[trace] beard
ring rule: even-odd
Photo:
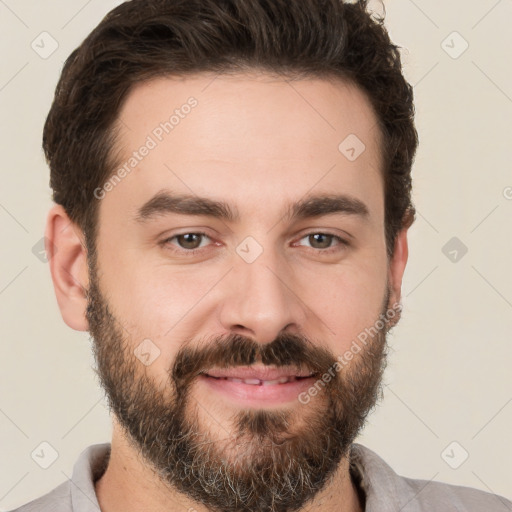
[[[367,416],[382,394],[381,382],[386,363],[386,335],[390,327],[379,329],[348,365],[335,372],[329,382],[322,381],[319,393],[306,404],[302,400],[291,407],[272,409],[239,409],[228,418],[229,432],[216,435],[209,426],[219,427],[191,391],[201,371],[212,367],[225,368],[250,365],[257,362],[278,367],[291,365],[314,374],[319,378],[339,365],[334,354],[304,336],[283,333],[270,343],[260,344],[250,338],[234,334],[207,340],[205,344],[194,340],[184,340],[167,375],[165,386],[158,386],[134,354],[137,342],[123,335],[123,329],[100,291],[94,256],[89,263],[90,286],[88,293],[87,317],[97,366],[95,370],[105,391],[110,410],[114,413],[129,442],[167,489],[177,491],[215,512],[291,512],[301,509],[330,482],[343,458],[349,454],[350,446],[364,425]],[[390,295],[388,286],[380,317],[388,312]]]

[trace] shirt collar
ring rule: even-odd
[[[416,512],[418,505],[410,502],[415,499],[416,495],[408,484],[406,479],[398,475],[383,459],[370,449],[357,443],[351,445],[350,456],[350,470],[352,476],[364,493],[366,498],[365,512],[395,512],[402,509],[409,503],[408,512]]]
[[[94,484],[96,480],[100,478],[106,468],[110,454],[111,443],[104,443],[89,446],[82,452],[74,466],[71,482],[71,499],[73,511],[88,512],[101,512],[95,490]]]

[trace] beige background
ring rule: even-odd
[[[432,479],[475,487],[512,498],[512,380],[511,375],[512,333],[512,166],[510,159],[512,116],[511,28],[512,0],[450,1],[388,0],[386,22],[395,43],[408,49],[403,51],[406,75],[415,88],[418,126],[421,142],[413,173],[418,220],[410,232],[410,259],[403,286],[404,317],[390,340],[392,349],[385,379],[385,399],[370,419],[359,441],[377,452],[399,473],[413,478]],[[47,265],[32,253],[43,235],[46,213],[50,205],[49,173],[40,150],[42,128],[64,59],[117,2],[110,0],[0,0],[1,66],[0,73],[1,145],[0,223],[1,227],[0,322],[1,342],[0,381],[0,511],[9,510],[52,489],[71,475],[74,461],[85,446],[110,439],[110,419],[93,371],[88,334],[72,331],[61,321]],[[45,441],[58,452],[58,459],[47,469],[42,469],[30,456]],[[442,249],[455,236],[469,251],[453,263],[452,245]],[[39,52],[52,50],[52,37],[59,44],[55,52],[43,59],[31,46],[34,40]],[[451,466],[461,462],[466,451],[470,456],[455,470]]]

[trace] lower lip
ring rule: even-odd
[[[300,393],[305,391],[314,384],[315,378],[310,377],[280,384],[266,385],[256,385],[246,384],[242,382],[235,382],[225,379],[220,379],[201,374],[198,379],[203,382],[212,390],[224,396],[230,400],[240,403],[241,405],[258,407],[274,405],[279,405],[295,401],[298,401],[298,397]]]

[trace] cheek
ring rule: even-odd
[[[322,331],[327,340],[332,340],[329,344],[332,350],[338,353],[343,352],[359,334],[374,325],[380,315],[386,293],[386,267],[375,263],[364,265],[360,260],[357,264],[345,265],[330,269],[324,273],[311,271],[310,275],[303,274],[300,296],[321,321]]]
[[[163,335],[175,326],[184,317],[194,310],[223,273],[223,268],[213,264],[187,265],[173,265],[161,260],[156,262],[154,257],[146,257],[140,253],[125,254],[123,259],[105,270],[101,280],[110,302],[115,305],[116,317],[125,321],[127,326],[137,327],[144,330],[145,334],[154,334]]]
[[[113,306],[116,318],[124,328],[124,334],[129,337],[130,343],[134,350],[144,341],[159,356],[146,368],[149,374],[162,376],[171,368],[177,353],[185,341],[194,339],[201,328],[201,322],[213,313],[208,308],[212,306],[207,299],[208,295],[225,271],[214,265],[204,265],[195,267],[189,266],[178,269],[165,264],[144,265],[139,258],[139,263],[135,266],[131,264],[123,264],[123,271],[112,274],[105,281],[105,290],[108,290],[109,303]]]

